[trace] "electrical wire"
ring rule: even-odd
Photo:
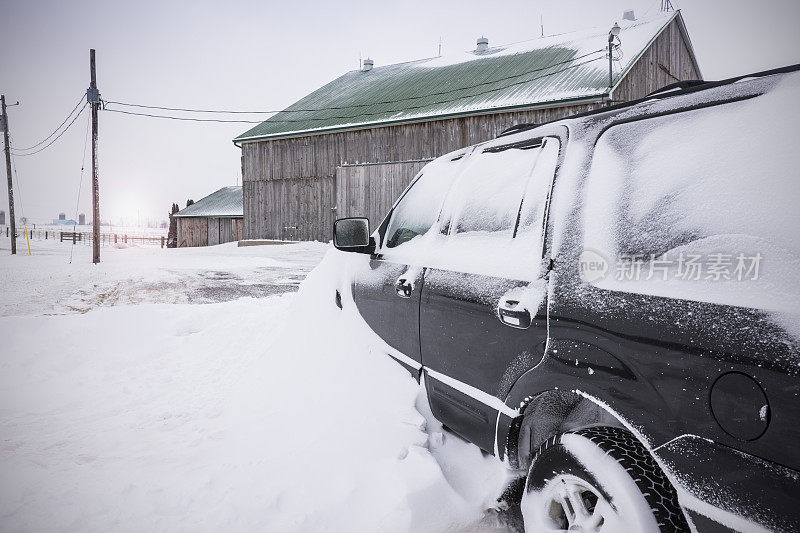
[[[27,153],[15,153],[15,149],[12,149],[12,154],[18,157],[22,157],[29,156],[37,154],[51,146],[54,143],[65,133],[66,133],[85,109],[89,103],[84,103],[83,107],[67,126],[63,129],[59,135],[54,138],[46,145],[33,152]]]
[[[75,233],[77,224],[79,207],[81,188],[82,190],[82,180],[85,168],[86,154],[87,149],[89,132],[91,121],[91,117],[88,118],[85,136],[85,140],[82,159],[79,183],[77,198],[76,203],[75,216],[73,220],[73,233]],[[75,240],[73,237],[73,240],[70,251],[70,257],[69,264],[72,263],[74,244],[75,246]]]
[[[161,118],[184,121],[205,122],[228,123],[244,123],[259,124],[265,121],[263,120],[238,120],[216,119],[209,119],[186,117],[180,117],[142,113],[109,108],[107,106],[104,111],[154,118]]]
[[[20,209],[22,219],[25,219],[24,202],[22,183],[19,177],[14,157],[13,150],[10,159],[14,176],[17,189],[19,193],[19,200],[18,204]],[[13,145],[13,138],[9,134],[9,146]]]
[[[455,98],[447,99],[415,106],[408,106],[401,109],[394,109],[350,115],[322,117],[311,117],[303,119],[270,119],[255,121],[239,120],[206,119],[141,113],[109,108],[105,108],[106,111],[146,117],[188,121],[207,122],[242,123],[302,123],[316,121],[324,121],[340,119],[355,119],[368,116],[381,115],[389,113],[403,112],[427,107],[431,105],[449,103],[490,93],[516,86],[529,83],[550,76],[555,75],[604,58],[600,57],[575,64],[563,69],[510,84],[467,95],[462,95]],[[318,109],[321,111],[334,108]]]
[[[296,109],[256,111],[209,110],[143,105],[109,100],[105,103],[140,108],[173,111],[204,113],[239,114],[272,114],[282,112],[288,113],[311,112],[334,110],[342,110],[403,102],[433,97],[489,85],[543,71],[558,66],[565,65],[601,52],[606,52],[605,48],[603,48],[559,62],[527,71],[522,73],[511,75],[480,83],[421,95],[411,96],[398,99],[381,101],[364,104],[357,104],[310,109]],[[251,122],[249,121],[231,121],[235,122]],[[211,121],[210,118],[204,121]]]
[[[29,147],[23,148],[17,148],[16,151],[27,151],[32,150],[44,143],[48,140],[59,131],[64,124],[70,119],[75,111],[84,99],[86,95],[82,95],[80,99],[74,107],[69,114],[56,129],[40,142],[33,145]]]

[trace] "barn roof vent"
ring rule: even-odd
[[[372,70],[373,68],[374,63],[372,59],[368,58],[363,61],[362,70],[364,72],[366,72]]]
[[[482,36],[483,37],[478,38],[477,41],[477,46],[475,51],[478,52],[482,52],[487,50],[488,48],[488,44],[489,42],[487,38]]]
[[[634,10],[625,10],[623,14],[623,20],[635,21],[636,19],[634,12]]]

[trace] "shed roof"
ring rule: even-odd
[[[271,138],[284,137],[394,123],[487,112],[601,98],[609,94],[608,80],[607,41],[609,26],[545,37],[491,48],[480,52],[474,50],[450,55],[348,72],[234,139],[235,143]],[[620,21],[621,58],[614,62],[614,84],[618,83],[642,54],[668,24],[676,17],[691,50],[679,10],[633,21]]]
[[[174,214],[173,217],[219,217],[223,218],[230,217],[243,217],[243,194],[241,186],[229,186],[222,188]]]

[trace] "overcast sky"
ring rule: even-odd
[[[394,2],[358,1],[317,2],[289,1],[183,2],[139,0],[135,2],[0,0],[0,89],[9,104],[19,100],[21,105],[8,108],[13,145],[20,148],[38,143],[62,121],[85,91],[89,81],[89,48],[96,48],[98,83],[103,99],[162,106],[213,109],[269,110],[283,108],[349,70],[358,68],[359,54],[373,58],[377,66],[436,55],[441,37],[444,52],[474,49],[477,36],[486,35],[493,46],[537,37],[541,15],[546,35],[597,26],[611,26],[626,9],[634,9],[638,17],[658,12],[660,0],[547,1],[415,1]],[[241,183],[240,152],[230,140],[251,125],[181,122],[100,112],[100,187],[102,220],[165,218],[170,204],[203,197],[222,186]],[[800,2],[795,0],[753,1],[672,0],[681,9],[705,79],[716,79],[800,62]],[[65,211],[70,219],[75,213],[88,112],[84,113],[54,145],[32,157],[15,157],[17,214],[42,223]],[[88,158],[78,212],[90,213],[90,186]],[[7,211],[7,190],[0,186],[0,209]]]

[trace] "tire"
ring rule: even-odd
[[[639,533],[689,531],[689,526],[679,504],[676,491],[650,454],[631,433],[620,428],[603,426],[559,434],[547,440],[539,449],[532,460],[521,504],[526,533],[539,533],[565,531],[602,532],[635,531]]]

